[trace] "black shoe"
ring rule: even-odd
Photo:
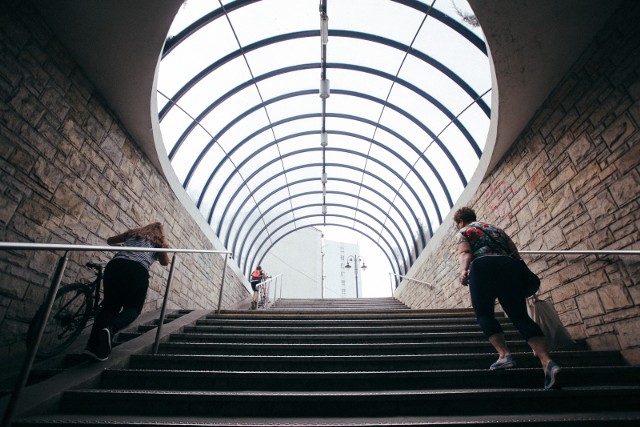
[[[102,361],[107,360],[111,352],[111,333],[108,328],[104,328],[98,332],[98,343],[95,349],[95,359]]]
[[[560,367],[552,361],[550,361],[547,366],[545,375],[544,384],[544,388],[548,390],[551,389],[555,389],[560,388],[558,380],[558,375],[561,371]]]

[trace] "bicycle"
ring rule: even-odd
[[[39,359],[49,358],[60,353],[73,343],[83,330],[90,319],[94,318],[101,306],[101,292],[104,275],[104,266],[89,262],[84,266],[95,271],[96,275],[95,279],[89,283],[77,282],[61,286],[58,290],[47,322],[41,340],[36,356]],[[27,345],[31,346],[34,344],[37,326],[44,315],[44,307],[40,307],[34,316],[27,332]]]
[[[272,277],[265,277],[265,281],[262,282],[258,285],[257,286],[259,290],[258,297],[257,308],[261,307],[265,309],[268,308],[268,302],[269,304],[268,295],[268,283],[267,281]]]

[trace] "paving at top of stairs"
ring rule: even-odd
[[[95,382],[63,392],[58,408],[50,413],[34,413],[17,421],[16,427],[31,427],[58,424],[93,426],[103,425],[298,426],[366,426],[537,425],[623,426],[640,424],[640,367],[627,366],[619,352],[588,351],[583,342],[553,353],[554,358],[562,367],[562,390],[542,390],[543,375],[536,357],[514,331],[508,320],[500,316],[519,366],[510,370],[488,371],[488,366],[497,356],[476,325],[471,310],[448,310],[428,311],[388,308],[379,300],[379,308],[353,309],[354,303],[332,300],[330,309],[319,301],[287,301],[281,305],[299,306],[291,311],[275,305],[274,310],[236,310],[190,317],[191,322],[178,327],[161,343],[159,355],[149,354],[148,350],[129,355],[125,363],[111,364]]]

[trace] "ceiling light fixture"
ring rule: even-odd
[[[329,98],[330,94],[330,89],[329,80],[325,78],[326,79],[321,79],[320,84],[320,98],[324,99]]]

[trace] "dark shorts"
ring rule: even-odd
[[[261,283],[261,280],[251,280],[250,283],[251,287],[254,292],[257,290],[257,285]]]

